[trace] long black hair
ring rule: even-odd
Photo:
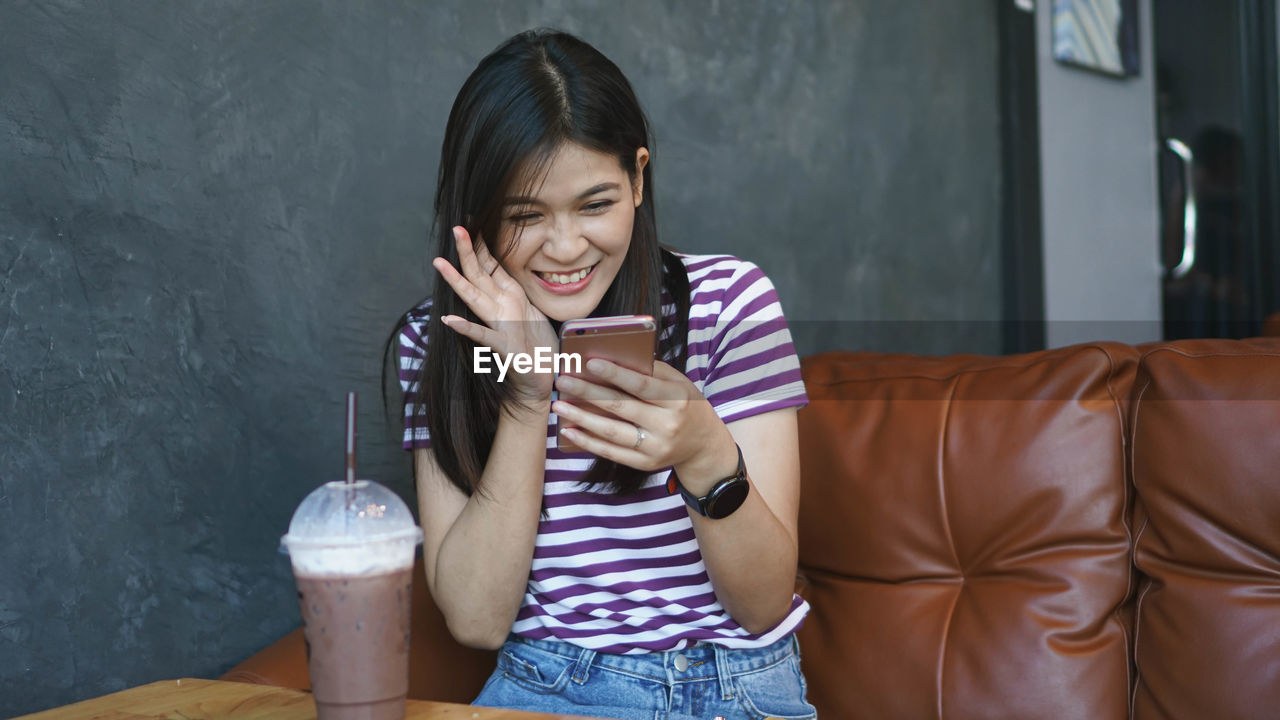
[[[646,314],[663,319],[663,288],[675,306],[674,318],[664,319],[658,349],[662,359],[682,371],[687,361],[689,281],[681,259],[658,244],[651,162],[637,169],[637,148],[653,148],[646,118],[631,86],[618,67],[592,46],[565,32],[543,29],[522,32],[506,41],[479,63],[458,93],[448,119],[442,148],[432,230],[438,256],[460,267],[451,229],[461,224],[478,243],[501,237],[502,201],[515,183],[534,183],[559,147],[569,142],[616,157],[634,183],[642,178],[642,201],[635,214],[630,243],[621,268],[592,315]],[[522,401],[507,383],[499,383],[490,375],[473,373],[473,342],[442,325],[441,316],[452,314],[480,321],[445,281],[436,281],[426,331],[429,347],[421,367],[412,373],[417,389],[404,400],[425,416],[436,461],[453,484],[469,495],[478,490],[502,410]],[[603,484],[620,493],[640,488],[649,473],[598,458],[582,480],[588,484]],[[412,309],[402,317],[384,352],[384,361],[401,331],[417,314]],[[489,246],[491,254],[500,260],[510,249]]]

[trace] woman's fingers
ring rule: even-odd
[[[471,322],[457,315],[443,315],[440,321],[454,331],[481,346],[498,349],[501,339],[498,333],[483,325]]]
[[[630,422],[608,418],[591,413],[563,400],[558,400],[551,406],[554,413],[578,427],[561,429],[561,434],[584,450],[610,460],[641,469],[648,469],[652,462],[643,451],[651,449],[653,440],[649,448],[635,448],[635,441],[639,437],[637,425]]]
[[[461,226],[456,226],[452,229],[458,256],[458,269],[443,258],[436,258],[432,264],[468,307],[484,322],[492,324],[499,320],[500,302],[500,291],[489,274],[499,267],[482,243],[473,244],[469,233]]]
[[[565,400],[557,400],[552,407],[553,411],[558,415],[598,437],[604,438],[617,445],[629,445],[634,443],[636,425],[626,420],[621,420],[598,415]]]
[[[453,231],[458,258],[457,267],[445,258],[436,257],[431,263],[443,279],[486,328],[484,333],[471,329],[460,334],[494,348],[502,347],[511,352],[531,353],[541,346],[556,348],[554,335],[549,322],[528,300],[521,286],[508,275],[482,242],[472,243],[470,234],[461,226],[454,226]]]
[[[681,386],[688,381],[683,374],[664,362],[655,360],[653,375],[648,375],[599,358],[593,358],[586,363],[585,369],[593,376],[633,397],[655,404],[670,401],[686,399],[687,395]]]
[[[523,288],[513,279],[493,256],[484,242],[472,243],[466,229],[459,226],[453,228],[463,274],[482,292],[492,296],[506,295],[511,297],[518,296],[522,300],[527,302]]]
[[[490,297],[484,293],[465,277],[445,259],[437,257],[433,260],[432,265],[466,305],[479,317],[487,322],[493,317],[496,310],[496,306]]]
[[[718,423],[714,412],[683,373],[661,361],[654,362],[654,375],[646,375],[598,358],[594,358],[586,364],[587,377],[559,376],[555,386],[560,392],[560,400],[552,409],[581,430],[565,433],[565,437],[585,450],[635,468],[650,470],[675,464],[706,435],[704,409]],[[577,404],[566,404],[565,399]]]
[[[523,289],[514,281],[497,260],[493,257],[485,243],[478,243],[475,248],[477,258],[480,266],[499,289],[507,292],[518,291],[523,295]]]
[[[493,269],[486,269],[480,257],[480,253],[492,260],[485,247],[483,242],[474,242],[466,229],[461,226],[454,226],[453,231],[461,272],[468,280],[483,292],[490,294],[496,294],[497,290],[490,274]]]
[[[480,269],[485,275],[492,276],[496,270],[500,267],[499,264],[489,251],[487,244],[482,241],[472,244],[472,247],[476,257]]]
[[[470,234],[461,226],[454,226],[452,230],[459,259],[459,264],[462,274],[470,280],[481,274]]]
[[[644,404],[613,388],[600,385],[578,378],[562,375],[556,381],[555,387],[567,396],[585,401],[604,411],[620,417],[629,422],[640,422]]]
[[[618,426],[606,425],[601,428],[617,430],[621,428],[632,435],[621,437],[619,444],[629,447],[634,441],[634,425],[644,428],[652,435],[659,435],[671,426],[668,409],[649,403],[626,394],[614,388],[594,383],[578,377],[560,375],[555,382],[555,388],[560,391],[560,398],[589,404],[593,409],[585,409],[576,406],[570,410],[580,414],[589,414],[611,422],[619,422]],[[617,418],[609,418],[594,411],[594,408]]]

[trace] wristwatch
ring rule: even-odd
[[[738,456],[737,470],[734,474],[718,481],[706,496],[696,497],[681,484],[673,469],[667,482],[668,494],[680,493],[688,506],[692,508],[701,515],[713,519],[722,519],[736,511],[746,499],[749,493],[750,487],[741,450],[735,443]]]

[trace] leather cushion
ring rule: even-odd
[[[1137,351],[1125,345],[1102,343],[1018,356],[960,356],[944,358],[835,352],[807,358],[802,365],[811,404],[799,412],[802,476],[800,559],[812,612],[799,633],[811,699],[822,715],[841,718],[944,717],[953,720],[984,717],[1125,718],[1128,710],[1129,644],[1126,599],[1130,595],[1131,572],[1123,424]]]
[[[1152,349],[1142,360],[1135,387],[1133,411],[1133,478],[1140,516],[1135,542],[1135,563],[1145,576],[1137,602],[1135,718],[1275,718],[1280,707],[1280,339],[1245,341],[1181,341]]]

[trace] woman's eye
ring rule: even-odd
[[[507,218],[508,221],[517,224],[526,224],[537,219],[538,215],[535,213],[525,213],[511,216]]]
[[[602,212],[615,203],[611,200],[601,200],[588,204],[585,209],[589,212]]]

